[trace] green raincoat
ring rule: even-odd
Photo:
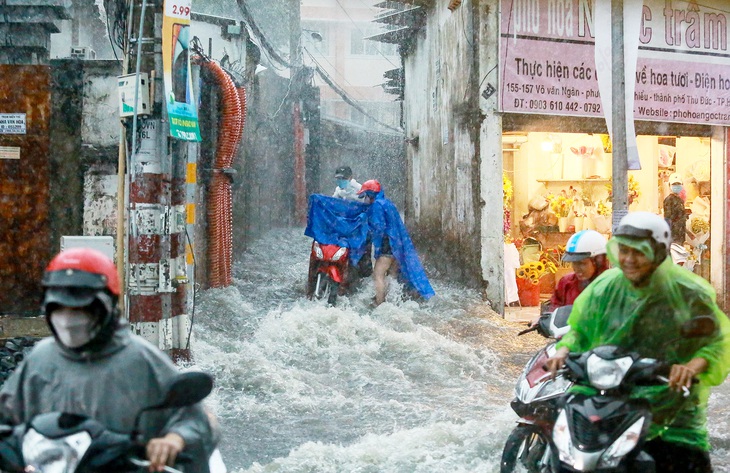
[[[648,438],[660,437],[665,441],[709,451],[710,447],[706,425],[706,410],[710,387],[722,384],[730,369],[730,321],[716,304],[714,291],[708,282],[684,268],[673,264],[669,257],[651,274],[648,284],[636,288],[617,267],[606,271],[584,290],[576,300],[568,322],[571,329],[556,346],[568,348],[572,352],[584,352],[601,345],[616,345],[674,364],[683,364],[696,357],[703,357],[708,363],[708,369],[697,377],[701,381],[693,386],[690,398],[686,399],[666,386],[637,387],[633,397],[648,398],[652,404],[653,421]],[[684,322],[697,315],[710,315],[717,319],[718,331],[711,337],[688,339],[680,339],[680,328]],[[614,266],[618,266],[616,256],[619,242],[635,247],[646,254],[652,251],[646,246],[636,245],[616,237],[609,242],[608,254]]]

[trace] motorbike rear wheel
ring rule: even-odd
[[[519,465],[530,473],[546,473],[550,472],[548,460],[550,456],[550,447],[549,442],[538,427],[529,425],[517,425],[510,434],[505,444],[503,451],[500,469],[500,473],[513,473],[519,470],[515,468]]]

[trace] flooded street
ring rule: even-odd
[[[196,301],[193,352],[197,367],[215,374],[217,387],[207,403],[219,417],[224,431],[221,450],[231,472],[497,472],[503,444],[517,417],[509,407],[517,374],[531,353],[545,342],[536,334],[516,338],[520,325],[506,321],[487,308],[476,292],[431,277],[437,295],[426,303],[400,300],[398,286],[392,286],[387,302],[374,310],[369,307],[373,292],[372,282],[367,279],[357,294],[339,299],[336,308],[304,298],[308,253],[312,242],[298,229],[272,231],[236,261],[233,286],[199,293]],[[730,410],[725,406],[730,398],[728,382],[714,392],[711,401],[711,430],[715,471],[730,471]]]

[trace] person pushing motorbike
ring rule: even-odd
[[[52,412],[63,412],[91,417],[115,432],[130,433],[134,428],[136,413],[145,407],[160,403],[167,383],[179,372],[171,360],[156,347],[131,332],[128,325],[120,320],[118,305],[120,288],[117,270],[113,262],[100,252],[85,248],[74,248],[58,253],[47,266],[42,281],[44,290],[42,306],[46,320],[53,336],[40,341],[0,389],[0,421],[15,425],[27,422],[37,415]],[[202,406],[197,404],[189,407],[147,412],[142,416],[141,433],[145,440],[147,459],[151,462],[149,471],[163,471],[165,465],[172,466],[183,449],[193,459],[186,467],[186,472],[208,472],[208,455],[213,451],[214,442],[210,424]]]
[[[642,356],[667,360],[671,364],[668,386],[637,387],[634,396],[648,399],[652,407],[653,419],[645,449],[655,459],[657,472],[711,472],[710,447],[706,423],[706,411],[710,386],[721,385],[730,370],[730,321],[716,304],[714,290],[704,279],[672,263],[669,253],[671,238],[669,226],[663,218],[650,212],[632,212],[623,217],[607,246],[608,257],[615,268],[605,271],[576,298],[568,323],[572,329],[559,341],[557,353],[545,363],[553,375],[563,366],[569,352],[581,353],[601,345],[614,345],[627,350],[638,351]],[[712,336],[685,340],[679,337],[682,324],[697,315],[708,315],[715,319],[717,329]],[[690,398],[686,400],[676,393],[684,387],[691,388]]]
[[[419,293],[421,297],[428,299],[435,294],[426,274],[421,264],[409,234],[394,204],[386,197],[379,180],[372,179],[364,182],[358,194],[363,195],[363,202],[368,205],[368,224],[370,239],[372,243],[375,261],[373,269],[373,277],[375,289],[374,306],[379,305],[385,301],[388,287],[386,277],[389,269],[393,266],[398,268],[400,278],[405,282],[409,290],[414,290]]]

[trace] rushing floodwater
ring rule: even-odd
[[[524,361],[545,341],[535,334],[517,339],[518,324],[506,322],[485,307],[477,293],[431,278],[437,296],[425,303],[401,302],[398,287],[391,287],[389,301],[374,310],[368,307],[373,294],[372,281],[366,281],[360,292],[329,308],[322,302],[305,300],[304,291],[310,242],[301,229],[275,231],[244,254],[234,266],[234,286],[224,289],[207,291],[197,297],[193,353],[198,367],[216,375],[216,390],[207,402],[221,420],[224,436],[220,446],[229,470],[239,473],[288,472],[404,472],[497,472],[503,443],[517,419],[509,406],[516,377]],[[730,387],[728,381],[713,393],[710,409],[714,470],[730,472]]]

